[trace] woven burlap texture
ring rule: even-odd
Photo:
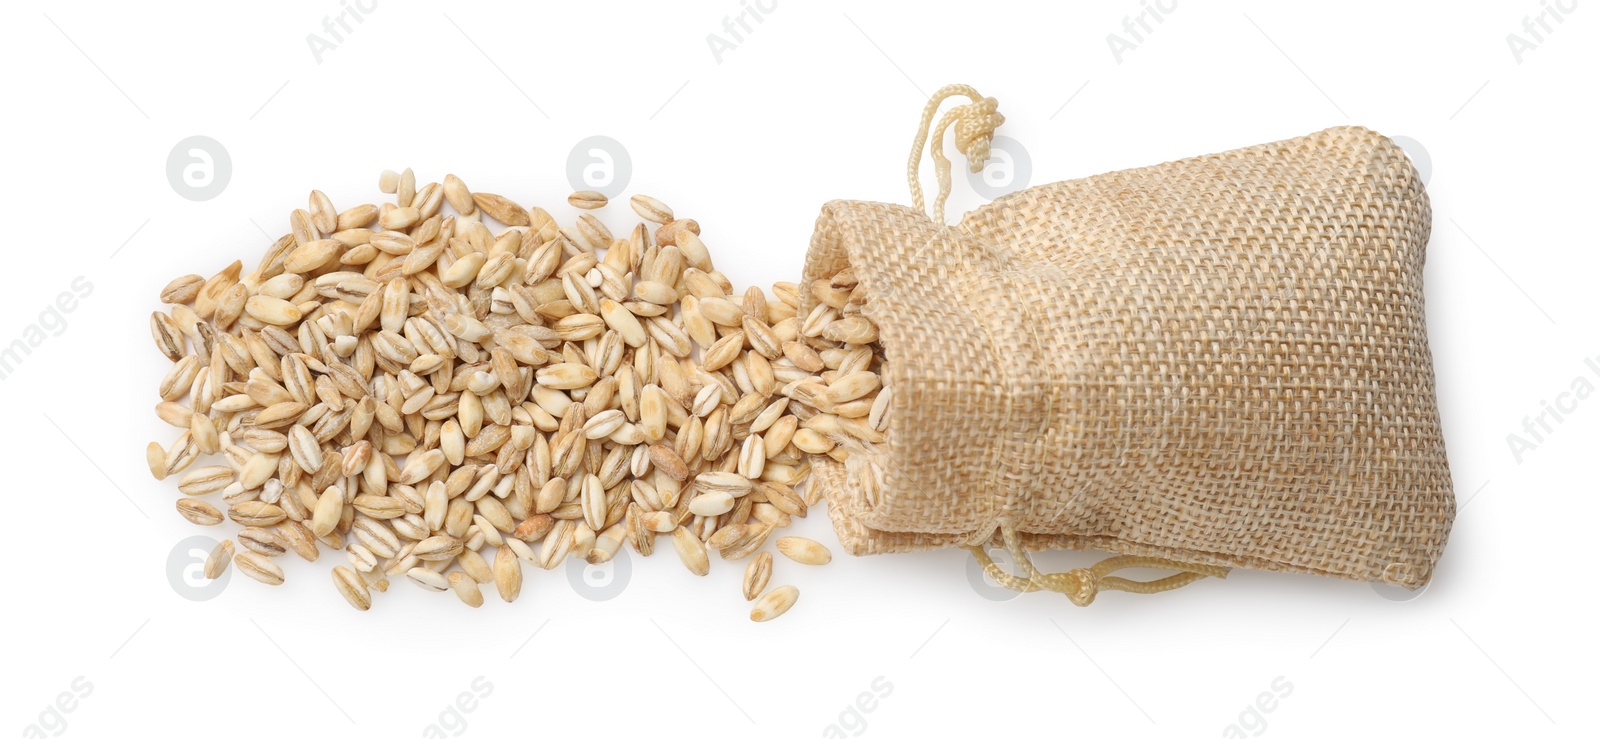
[[[881,486],[866,492],[839,462],[817,456],[813,484],[823,487],[840,541],[853,554],[913,551],[988,542],[1002,526],[1015,527],[1028,549],[1091,549],[1225,566],[1310,573],[1418,587],[1429,579],[1448,537],[1455,506],[1438,416],[1425,323],[1422,272],[1432,216],[1421,178],[1398,145],[1367,129],[1342,126],[1291,140],[1021,190],[969,213],[951,227],[903,205],[830,201],[818,219],[804,271],[809,282],[851,265],[869,297],[863,311],[879,326],[887,383],[896,392],[887,442],[871,457],[885,470]]]

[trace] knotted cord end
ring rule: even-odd
[[[989,156],[994,132],[1006,119],[999,113],[997,100],[992,97],[986,97],[981,100],[953,109],[950,113],[958,116],[955,122],[955,142],[957,149],[968,159],[969,171],[976,173],[982,170]]]
[[[946,86],[935,92],[926,105],[908,163],[907,176],[915,207],[919,210],[926,210],[919,177],[921,152],[928,145],[939,186],[933,216],[941,225],[944,220],[944,204],[950,192],[950,164],[942,149],[943,134],[951,125],[955,125],[954,142],[957,149],[967,160],[970,172],[980,172],[990,155],[994,132],[1006,119],[998,111],[998,103],[995,98],[982,96],[970,86],[957,84]],[[931,130],[934,143],[927,145],[931,125],[940,104],[953,95],[966,95],[973,102],[950,109]]]

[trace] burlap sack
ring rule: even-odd
[[[1222,566],[1300,572],[1418,587],[1429,579],[1452,526],[1454,500],[1439,423],[1424,315],[1422,274],[1431,210],[1419,176],[1400,147],[1370,130],[1342,126],[1282,142],[1036,187],[1007,195],[945,227],[912,207],[856,201],[830,201],[819,217],[805,267],[808,282],[852,265],[869,298],[862,312],[877,323],[894,405],[887,441],[870,458],[884,473],[874,486],[827,457],[815,458],[815,474],[844,547],[856,555],[984,544],[1014,531],[1025,549],[1094,549],[1218,567],[1191,570],[1216,575]],[[957,122],[957,144],[969,155],[987,139]]]

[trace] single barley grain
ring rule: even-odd
[[[778,538],[776,545],[777,550],[790,559],[802,564],[811,565],[822,565],[831,562],[832,556],[829,549],[816,541],[802,537],[792,536]]]
[[[203,568],[203,574],[209,579],[218,579],[232,562],[235,546],[231,539],[224,539],[215,546],[205,562]]]
[[[750,613],[751,620],[757,622],[769,621],[782,615],[792,608],[798,598],[798,589],[791,585],[782,585],[769,590],[756,601]]]
[[[236,569],[253,579],[268,585],[281,585],[284,581],[284,574],[281,568],[271,560],[256,553],[240,551],[234,555],[234,562]]]
[[[771,576],[773,565],[772,555],[768,552],[760,552],[752,558],[746,567],[742,583],[742,590],[744,597],[747,601],[753,601],[760,595],[765,588]]]
[[[498,549],[493,566],[494,582],[498,593],[503,600],[509,603],[515,601],[520,594],[522,583],[522,574],[520,560],[510,548],[503,547]]]
[[[607,197],[600,192],[587,190],[572,193],[567,199],[571,206],[586,210],[591,210],[603,207],[608,203]]]
[[[337,566],[331,571],[336,588],[340,594],[350,605],[358,610],[365,611],[371,608],[371,597],[365,581],[356,573],[349,568],[342,566]]]

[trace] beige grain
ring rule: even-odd
[[[356,573],[349,568],[342,566],[335,566],[332,571],[332,575],[336,589],[345,600],[353,607],[361,611],[369,610],[371,606],[371,596],[365,581]]]
[[[765,622],[782,615],[791,609],[798,599],[798,589],[791,585],[782,585],[769,590],[754,603],[750,615],[751,620],[757,622]]]
[[[236,569],[251,578],[268,585],[281,585],[284,581],[284,574],[281,568],[270,559],[254,552],[247,552],[241,551],[234,554],[234,564]]]
[[[780,537],[776,542],[775,546],[780,553],[792,560],[804,565],[822,565],[831,562],[832,556],[830,550],[818,542],[807,538],[794,536]]]
[[[773,567],[773,558],[769,552],[759,552],[748,562],[742,581],[742,590],[745,600],[752,601],[759,597],[769,581]]]
[[[596,191],[587,190],[571,193],[567,199],[568,203],[574,207],[586,210],[598,209],[607,205],[608,199],[605,195]]]
[[[233,566],[266,583],[283,582],[275,558],[289,552],[315,562],[322,547],[344,550],[349,563],[333,567],[336,590],[360,611],[399,574],[430,590],[451,590],[469,607],[482,605],[481,584],[512,602],[522,592],[521,560],[552,570],[574,551],[593,565],[613,560],[625,542],[643,557],[654,552],[656,534],[670,534],[679,559],[696,575],[708,574],[710,549],[731,560],[756,555],[744,572],[747,601],[761,596],[772,567],[772,554],[761,551],[770,532],[807,513],[808,501],[793,488],[809,475],[808,453],[838,459],[886,439],[889,398],[850,273],[804,288],[826,298],[826,312],[799,314],[803,289],[793,282],[739,291],[714,267],[699,225],[651,196],[634,195],[628,203],[639,219],[618,240],[605,223],[586,212],[564,227],[548,211],[471,189],[454,173],[421,185],[410,169],[383,172],[378,186],[392,201],[337,210],[325,192],[315,189],[251,273],[236,261],[207,279],[196,273],[173,279],[158,295],[171,309],[151,315],[152,338],[173,364],[159,383],[157,417],[183,431],[171,445],[150,444],[145,457],[154,478],[179,477],[177,489],[190,497],[222,493],[224,509],[186,496],[177,502],[178,513],[197,525],[218,526],[226,516],[245,528],[207,561],[211,569]],[[607,205],[605,194],[581,190],[567,201],[585,212]],[[778,545],[812,561],[820,555],[785,540]],[[222,464],[195,462],[220,453]]]
[[[215,546],[205,562],[203,568],[203,574],[207,579],[218,579],[232,562],[235,546],[231,539],[224,539]]]

